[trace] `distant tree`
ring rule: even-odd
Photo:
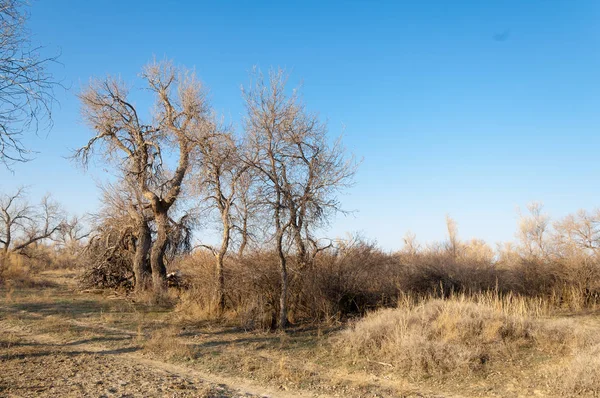
[[[458,236],[458,229],[456,221],[449,215],[446,215],[446,223],[448,235],[448,240],[446,244],[446,248],[453,258],[457,258],[458,257],[461,244],[460,240]]]
[[[30,130],[37,131],[41,127],[49,127],[51,123],[51,114],[52,106],[55,101],[53,90],[58,84],[47,68],[49,64],[55,61],[57,57],[45,57],[41,55],[41,47],[36,47],[31,44],[30,35],[25,26],[28,16],[26,8],[29,2],[23,0],[0,0],[0,162],[9,167],[12,162],[21,162],[29,160],[31,151],[25,147],[22,141],[23,135]]]
[[[0,251],[5,255],[10,252],[17,253],[24,253],[28,247],[46,239],[54,237],[66,227],[65,215],[58,205],[48,195],[43,198],[39,205],[32,205],[27,202],[25,188],[19,188],[16,192],[0,196]]]
[[[247,113],[245,120],[248,148],[244,161],[256,171],[259,187],[260,201],[270,209],[276,250],[279,259],[281,284],[279,326],[284,329],[287,324],[288,266],[285,241],[288,237],[293,243],[300,270],[310,263],[312,247],[316,246],[313,236],[314,230],[327,222],[332,214],[341,210],[336,193],[351,184],[356,168],[354,158],[346,156],[339,140],[330,145],[327,135],[327,126],[314,114],[308,113],[295,91],[290,96],[285,92],[287,76],[282,70],[270,72],[267,82],[260,73],[255,73],[253,85],[243,91]]]
[[[543,204],[539,202],[532,202],[527,206],[528,214],[520,214],[518,229],[518,237],[520,244],[520,251],[524,257],[535,258],[542,258],[547,257],[550,253],[550,246],[549,242],[550,234],[550,219],[548,215],[543,212]]]
[[[600,255],[600,210],[589,212],[584,210],[580,210],[575,214],[571,214],[554,224],[555,236],[555,242],[563,255],[583,254],[595,256]]]

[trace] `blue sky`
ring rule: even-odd
[[[312,2],[84,1],[36,0],[31,9],[30,27],[36,42],[44,45],[49,53],[61,51],[60,64],[51,69],[70,89],[56,93],[61,105],[54,110],[55,125],[48,136],[27,138],[26,143],[40,152],[35,161],[14,167],[14,174],[0,169],[1,191],[28,184],[33,198],[50,192],[72,212],[92,211],[99,205],[95,180],[104,180],[101,164],[87,174],[65,159],[70,149],[84,144],[92,133],[81,122],[76,94],[91,76],[117,75],[136,84],[141,66],[156,56],[194,69],[210,89],[213,106],[234,124],[239,122],[243,109],[239,86],[248,82],[248,72],[254,64],[263,69],[280,65],[292,72],[292,82],[302,82],[306,105],[329,121],[331,135],[339,135],[345,126],[344,141],[349,151],[364,159],[354,185],[341,200],[347,210],[357,210],[353,216],[337,218],[328,234],[335,237],[357,230],[387,249],[400,249],[403,234],[411,229],[420,241],[442,240],[445,235],[444,218],[447,213],[457,220],[461,238],[480,237],[492,243],[514,239],[517,219],[516,208],[535,200],[544,202],[547,212],[557,218],[581,208],[592,209],[600,205],[600,162],[597,157],[600,140],[600,3],[594,0],[566,1],[382,1]]]

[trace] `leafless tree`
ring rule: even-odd
[[[458,257],[461,244],[460,240],[458,236],[458,230],[456,221],[449,215],[446,215],[446,223],[448,235],[448,240],[446,244],[446,248],[455,260]]]
[[[549,255],[550,247],[549,243],[550,223],[550,219],[548,215],[543,212],[543,204],[538,202],[532,202],[527,207],[529,214],[521,214],[519,220],[518,238],[520,242],[520,250],[524,257],[536,257],[543,258]]]
[[[589,255],[596,256],[600,253],[600,210],[590,212],[583,210],[579,210],[576,214],[572,214],[559,221],[554,224],[555,236],[555,240],[559,249],[563,255],[568,255],[577,252]]]
[[[237,199],[233,204],[235,210],[233,213],[233,224],[236,234],[239,235],[237,251],[238,258],[242,258],[249,247],[255,247],[259,241],[268,240],[264,233],[259,226],[264,224],[263,219],[269,216],[264,211],[264,206],[261,206],[260,197],[256,182],[256,174],[254,168],[247,168],[240,176],[237,181],[236,193]],[[244,155],[240,155],[242,159]]]
[[[80,253],[82,248],[85,247],[85,241],[89,236],[91,232],[87,223],[87,216],[82,217],[75,215],[65,220],[65,222],[62,229],[58,232],[55,240],[56,246],[60,251],[68,255],[71,259],[75,259]]]
[[[28,2],[24,0],[0,0],[0,160],[7,168],[13,162],[30,160],[30,151],[22,143],[23,134],[30,130],[37,131],[40,127],[45,128],[51,126],[51,114],[52,106],[55,101],[53,90],[58,85],[47,68],[50,63],[55,62],[56,57],[44,57],[41,53],[41,48],[32,46],[29,33],[25,26],[28,17],[27,8]]]
[[[222,236],[220,244],[217,248],[209,247],[215,257],[215,267],[217,280],[216,301],[219,314],[225,310],[225,284],[223,268],[225,257],[229,249],[233,233],[236,226],[235,222],[236,218],[242,220],[242,226],[237,228],[242,234],[241,253],[247,244],[248,236],[248,201],[245,195],[248,191],[245,185],[248,180],[247,172],[250,167],[241,161],[239,145],[229,131],[219,128],[217,123],[215,123],[216,132],[205,139],[199,147],[201,155],[200,169],[197,181],[199,187],[204,193],[205,200],[208,204],[209,209],[214,209],[218,212]],[[236,210],[242,210],[241,217],[236,217]],[[241,207],[235,205],[239,200]]]
[[[52,201],[49,195],[45,196],[37,206],[28,204],[25,196],[26,192],[24,188],[19,188],[15,193],[2,195],[0,201],[0,249],[5,256],[8,252],[23,253],[30,246],[45,239],[52,238],[57,234],[65,227],[66,223],[64,214],[58,205]]]
[[[80,95],[84,118],[97,134],[83,147],[76,151],[75,156],[86,164],[94,149],[99,149],[105,159],[114,162],[135,188],[136,194],[141,194],[150,209],[156,230],[156,237],[152,245],[141,245],[149,248],[154,290],[158,292],[166,288],[165,254],[169,244],[168,234],[171,223],[169,212],[180,195],[184,179],[190,166],[190,157],[197,144],[202,140],[206,130],[206,116],[208,112],[204,89],[193,73],[175,68],[171,62],[154,62],[144,67],[142,75],[156,99],[152,121],[144,123],[129,98],[129,90],[121,81],[111,78],[94,82]],[[138,236],[148,236],[143,221],[139,226]],[[177,158],[173,170],[169,166],[168,159]],[[163,151],[172,155],[163,163]],[[144,252],[135,258],[145,257]],[[145,210],[139,207],[138,212]]]
[[[339,139],[330,146],[327,135],[327,126],[314,114],[308,112],[294,89],[290,96],[285,92],[287,77],[283,70],[270,72],[267,82],[259,72],[254,75],[254,81],[249,88],[243,91],[247,112],[245,126],[249,149],[245,162],[257,172],[260,187],[261,199],[271,210],[274,222],[273,226],[276,250],[279,257],[281,284],[279,327],[284,328],[287,324],[288,267],[285,242],[287,236],[293,241],[300,268],[306,266],[310,259],[310,244],[314,230],[327,222],[332,214],[342,210],[336,194],[343,188],[351,184],[356,168],[356,161],[346,156]]]

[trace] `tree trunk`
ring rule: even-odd
[[[168,240],[168,215],[167,210],[162,208],[155,212],[155,219],[157,231],[156,240],[152,246],[150,260],[151,264],[153,287],[155,293],[160,293],[166,290],[166,268],[164,262],[164,257]]]
[[[302,237],[301,230],[297,225],[293,224],[293,230],[294,238],[297,250],[298,266],[301,271],[308,265],[308,254],[304,240]]]
[[[216,257],[217,290],[216,300],[219,316],[225,311],[225,283],[223,270],[224,258],[228,249],[230,238],[230,228],[228,214],[229,209],[227,208],[222,217],[223,223],[223,233],[221,246],[219,252]]]
[[[219,253],[216,257],[216,262],[217,270],[216,268],[217,278],[217,284],[216,299],[217,309],[218,315],[222,315],[225,309],[225,293],[223,267],[224,258]]]
[[[138,239],[136,247],[136,251],[134,256],[133,269],[135,277],[135,291],[139,292],[147,290],[149,286],[150,278],[152,272],[148,260],[148,256],[151,245],[151,231],[147,221],[142,219],[138,225]]]
[[[280,266],[281,289],[280,298],[279,328],[284,330],[287,326],[288,322],[287,312],[288,314],[287,302],[288,282],[287,267],[285,255],[283,249],[283,234],[280,233],[277,239],[277,250],[279,258]]]

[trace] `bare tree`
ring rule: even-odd
[[[64,214],[58,205],[52,201],[49,195],[45,196],[41,201],[39,205],[35,206],[28,203],[25,196],[26,192],[24,188],[20,188],[14,193],[0,196],[0,244],[2,245],[0,249],[4,255],[9,252],[22,253],[30,246],[45,239],[52,238],[63,229],[66,224]]]
[[[353,158],[346,158],[339,139],[331,146],[327,139],[327,128],[316,115],[308,113],[295,91],[289,96],[285,91],[287,76],[283,70],[270,72],[267,83],[259,72],[254,75],[255,80],[248,90],[243,91],[247,112],[245,126],[249,147],[245,162],[256,171],[260,185],[261,201],[268,206],[272,213],[276,251],[279,257],[281,285],[279,327],[284,329],[287,324],[288,270],[285,243],[287,236],[293,241],[299,266],[302,270],[310,261],[309,251],[314,230],[327,222],[332,214],[341,210],[336,193],[351,184],[356,168],[356,163]]]
[[[460,240],[458,236],[458,230],[456,221],[449,215],[446,215],[446,223],[448,235],[448,241],[446,244],[446,248],[455,260],[458,256],[461,244]]]
[[[243,257],[249,244],[256,240],[255,227],[254,222],[260,215],[261,208],[258,196],[255,191],[254,177],[253,170],[250,168],[240,175],[237,181],[237,200],[233,204],[236,210],[233,215],[234,221],[233,225],[240,237],[237,252],[238,257]]]
[[[571,255],[575,253],[581,253],[594,256],[600,254],[600,210],[590,212],[581,210],[574,214],[569,215],[562,220],[554,224],[555,236],[555,240],[563,255]]]
[[[225,130],[218,133],[212,134],[203,141],[199,148],[203,159],[200,163],[199,177],[197,181],[201,190],[205,191],[205,200],[209,203],[209,208],[214,209],[218,212],[222,236],[220,244],[217,248],[209,247],[215,257],[215,267],[217,280],[216,301],[219,314],[225,310],[225,284],[223,268],[225,257],[229,249],[235,227],[235,212],[240,208],[243,212],[240,218],[243,223],[241,229],[242,241],[240,250],[242,254],[248,239],[248,202],[244,194],[248,192],[246,186],[249,166],[241,161],[239,149],[232,134]],[[237,199],[241,199],[241,207],[235,207]],[[238,193],[241,188],[242,198]]]
[[[23,134],[31,129],[37,132],[39,127],[49,127],[51,123],[51,109],[55,100],[53,91],[57,84],[52,75],[47,69],[48,64],[55,61],[57,57],[45,57],[41,55],[41,48],[32,46],[29,33],[26,29],[25,24],[28,18],[26,7],[28,2],[24,0],[0,0],[0,160],[7,168],[13,162],[30,160],[30,151],[22,143]]]
[[[144,201],[151,210],[156,232],[156,238],[152,245],[139,245],[149,248],[154,290],[158,292],[166,287],[165,254],[169,244],[168,234],[172,224],[168,213],[180,195],[184,179],[190,166],[190,157],[197,144],[202,138],[206,128],[205,118],[208,113],[204,90],[193,73],[175,68],[170,62],[153,62],[144,68],[142,75],[156,100],[151,122],[144,123],[128,96],[129,90],[123,83],[110,77],[102,81],[95,81],[80,95],[84,118],[97,134],[87,144],[76,152],[75,156],[86,164],[93,149],[99,149],[105,159],[116,164],[135,188],[136,194],[143,194]],[[147,236],[147,230],[143,222],[139,222],[139,236]],[[168,160],[176,158],[174,170],[169,167]],[[171,156],[163,163],[163,152],[168,152]],[[144,258],[144,252],[135,258]],[[138,212],[145,210],[139,207]]]
[[[532,202],[527,207],[529,215],[520,215],[519,221],[518,238],[520,242],[520,248],[523,255],[527,257],[545,257],[549,255],[549,235],[550,219],[548,215],[543,212],[543,204],[539,202]]]
[[[410,256],[414,256],[418,254],[420,250],[420,245],[417,240],[416,234],[410,231],[408,231],[403,238],[404,245],[402,251],[404,253]]]

